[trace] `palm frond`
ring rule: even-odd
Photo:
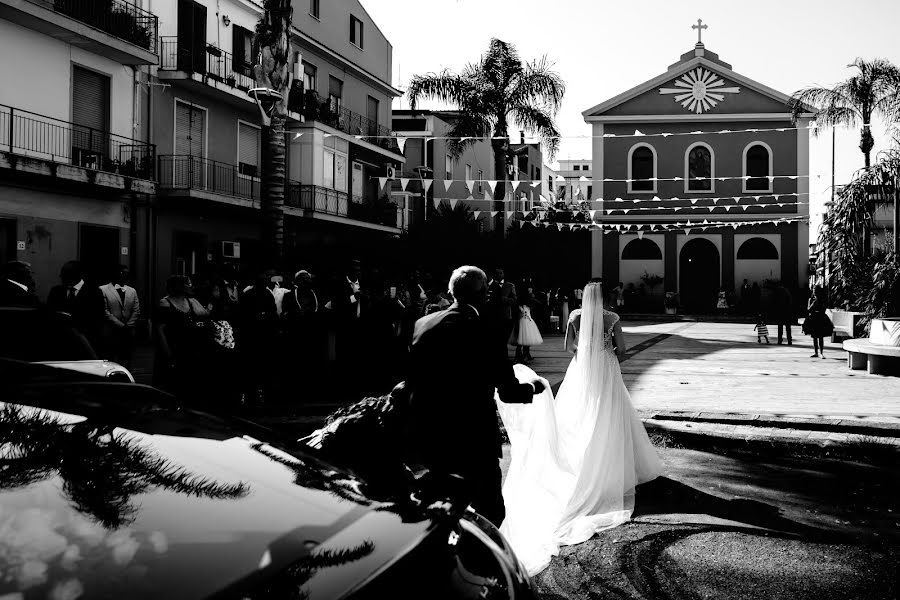
[[[415,110],[420,99],[431,98],[449,104],[462,105],[474,91],[473,87],[469,79],[445,70],[440,73],[430,73],[423,76],[415,75],[410,82],[407,93],[411,109]]]
[[[792,120],[795,124],[803,113],[807,112],[806,105],[811,105],[816,109],[815,120],[820,127],[839,125],[854,126],[862,115],[852,98],[835,89],[820,87],[809,87],[797,91],[793,94],[788,104],[792,115]]]
[[[543,105],[553,117],[558,113],[566,90],[565,84],[559,74],[551,70],[551,66],[545,55],[540,59],[527,64],[521,75],[515,82],[515,87],[511,90],[508,102],[509,107],[524,105]]]
[[[560,133],[551,115],[546,110],[526,105],[513,108],[510,113],[510,117],[516,125],[530,133],[538,135],[547,151],[548,159],[552,161],[559,149]]]
[[[452,121],[451,126],[447,133],[447,150],[452,159],[456,160],[468,147],[490,135],[493,128],[490,116],[476,111],[461,111],[460,116]]]

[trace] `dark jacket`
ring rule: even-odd
[[[520,384],[515,376],[504,347],[490,332],[482,319],[471,306],[455,303],[447,309],[421,318],[415,324],[411,349],[409,374],[406,380],[410,393],[410,435],[413,448],[426,459],[446,464],[464,465],[494,460],[501,455],[501,439],[493,392],[497,387],[502,401],[512,403],[529,403],[534,395],[531,384]]]
[[[518,316],[517,309],[518,303],[516,289],[515,285],[507,281],[501,282],[493,280],[489,286],[488,293],[488,303],[487,308],[495,318],[506,320],[512,320]]]
[[[47,306],[50,310],[62,312],[71,315],[75,327],[93,343],[96,344],[106,319],[106,304],[100,288],[85,281],[80,290],[73,300],[68,300],[68,288],[63,285],[54,286],[49,292]]]

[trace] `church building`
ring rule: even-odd
[[[608,282],[642,285],[656,298],[655,305],[661,307],[664,292],[677,292],[684,312],[712,312],[719,289],[738,294],[745,279],[767,289],[780,282],[795,292],[807,285],[809,229],[809,125],[812,109],[792,125],[788,106],[789,96],[733,71],[731,66],[705,47],[699,36],[707,26],[698,21],[698,43],[663,73],[582,113],[593,131],[592,164],[594,222],[601,225],[592,232],[592,274]]]

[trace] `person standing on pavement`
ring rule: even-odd
[[[40,305],[40,301],[34,291],[35,284],[30,264],[19,261],[10,261],[3,266],[0,276],[0,306],[36,307]]]
[[[778,343],[780,346],[783,342],[783,337],[786,330],[787,345],[792,345],[792,335],[791,326],[796,324],[792,295],[783,284],[779,282],[773,294],[773,311],[778,330]]]
[[[102,342],[102,331],[105,320],[105,301],[98,285],[90,285],[85,281],[81,264],[77,261],[68,261],[62,267],[60,273],[61,284],[53,287],[48,295],[47,306],[52,310],[71,315],[76,327],[96,350],[100,350]]]
[[[505,271],[501,268],[496,268],[493,277],[488,283],[487,298],[489,317],[493,319],[497,330],[497,336],[507,345],[514,329],[518,303],[516,288],[514,284],[505,280]]]
[[[136,290],[129,285],[130,279],[130,271],[127,266],[121,265],[118,270],[114,280],[100,287],[105,305],[107,346],[112,359],[130,369],[134,348],[136,324],[140,315],[140,304]]]
[[[813,339],[814,353],[811,358],[819,357],[824,359],[824,337],[830,335],[833,331],[833,323],[825,312],[825,295],[822,286],[816,286],[809,299],[807,309],[807,316],[803,324],[803,331]]]
[[[757,323],[754,328],[757,334],[758,342],[760,344],[762,343],[762,339],[765,338],[766,344],[769,345],[768,330],[767,325],[761,312],[757,317]]]

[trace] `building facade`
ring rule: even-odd
[[[256,51],[252,33],[262,13],[260,5],[236,0],[181,0],[165,4],[160,16],[160,62],[155,74],[152,103],[153,136],[158,151],[159,198],[155,221],[157,290],[169,274],[200,275],[228,263],[243,271],[266,266],[259,264],[261,130],[259,110],[247,91],[255,86],[251,71]],[[328,3],[310,2],[294,6],[292,39],[294,74],[286,133],[288,182],[285,191],[285,255],[287,263],[318,270],[330,269],[373,240],[401,233],[403,225],[399,209],[380,194],[372,178],[390,165],[399,166],[404,160],[389,132],[391,99],[401,93],[390,85],[392,47],[357,0],[342,0]]]
[[[591,160],[579,159],[560,159],[553,186],[557,201],[572,202],[581,202],[593,200],[593,185]]]
[[[808,113],[794,127],[787,106],[789,96],[739,74],[700,42],[664,73],[582,113],[593,134],[592,171],[595,218],[605,229],[592,232],[592,272],[606,281],[638,284],[660,278],[651,293],[678,292],[684,310],[702,312],[713,310],[719,289],[734,293],[746,281],[769,287],[780,281],[790,289],[805,288],[808,279],[809,151]]]
[[[103,284],[119,264],[130,264],[138,279],[147,275],[142,271],[146,208],[156,193],[155,148],[148,140],[147,70],[158,61],[157,16],[139,5],[118,0],[100,4],[70,1],[53,3],[0,0],[0,76],[5,83],[0,88],[0,262],[19,260],[32,264],[39,296],[44,300],[51,286],[56,285],[60,268],[67,260],[79,260],[89,268],[89,279]]]

